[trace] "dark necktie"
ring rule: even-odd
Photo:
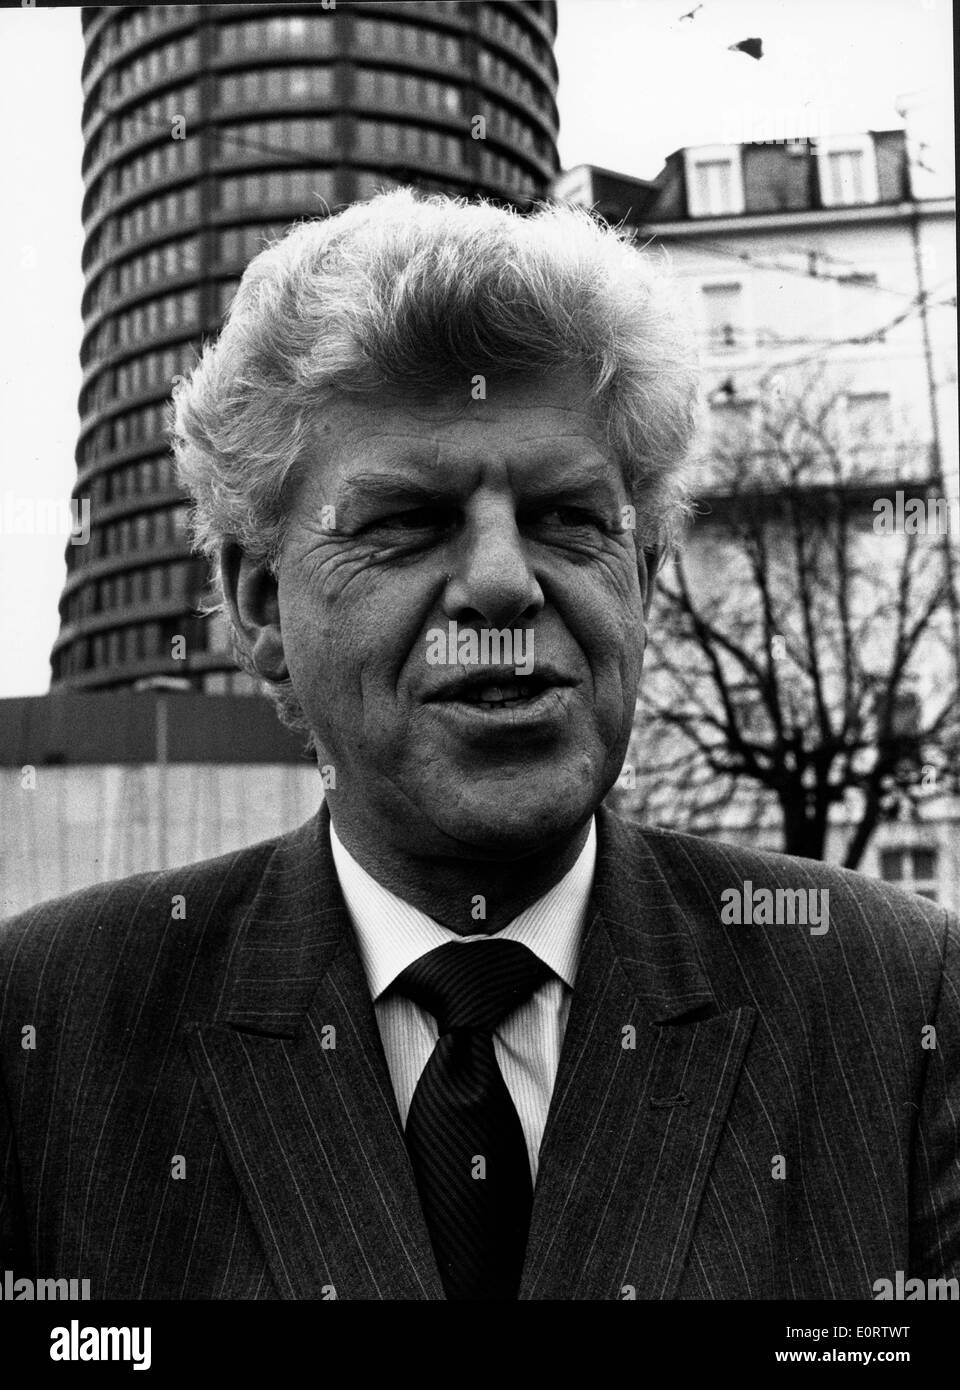
[[[428,952],[399,975],[393,986],[436,1018],[439,1038],[416,1087],[408,1115],[405,1134],[422,1206],[448,1300],[509,1300],[517,1297],[529,1227],[532,1193],[528,1155],[520,1121],[495,1058],[492,1032],[553,974],[529,949],[517,942],[492,940],[468,944],[451,942]]]

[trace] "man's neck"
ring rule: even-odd
[[[380,885],[442,925],[462,936],[499,932],[558,883],[574,865],[588,838],[590,819],[563,842],[508,860],[490,860],[427,855],[416,857],[357,833],[357,827],[342,817],[335,822],[336,835],[353,858]]]

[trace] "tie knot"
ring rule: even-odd
[[[491,940],[473,944],[447,943],[427,953],[414,962],[397,977],[394,987],[434,1016],[441,1035],[455,1028],[469,1028],[486,1032],[494,1031],[499,1023],[529,998],[539,986],[551,977],[552,971],[530,950],[519,942]]]

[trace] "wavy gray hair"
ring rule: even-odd
[[[621,467],[636,513],[639,548],[661,548],[674,543],[690,507],[683,476],[698,418],[695,343],[664,260],[638,251],[627,234],[570,205],[544,204],[529,216],[489,204],[398,189],[323,219],[301,222],[249,262],[218,340],[205,346],[197,365],[174,389],[170,428],[180,481],[194,498],[191,521],[195,547],[215,562],[222,543],[230,539],[276,574],[284,537],[283,485],[310,446],[317,418],[334,393],[358,394],[388,387],[422,393],[463,387],[474,375],[519,375],[576,367],[587,381],[598,420]],[[290,681],[265,684],[284,724],[310,732]],[[238,633],[232,631],[235,658],[256,676]]]

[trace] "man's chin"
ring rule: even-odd
[[[506,789],[495,795],[469,795],[439,814],[435,805],[429,808],[430,819],[443,836],[458,846],[460,852],[474,857],[501,853],[509,857],[526,854],[562,841],[577,830],[594,810],[597,802],[584,796],[584,788],[578,787],[577,797],[540,794],[526,798]]]

